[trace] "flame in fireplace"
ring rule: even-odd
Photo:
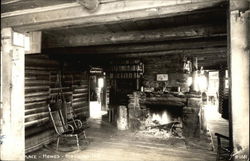
[[[170,122],[171,122],[171,120],[166,110],[165,110],[160,113],[152,113],[152,121],[156,121],[160,124],[163,125],[161,124],[166,124]]]

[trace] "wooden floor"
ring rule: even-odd
[[[217,136],[216,138],[215,133],[219,133],[226,136],[229,136],[229,124],[228,120],[222,118],[220,113],[218,113],[218,110],[216,106],[209,105],[205,107],[205,111],[207,120],[207,125],[211,135],[213,139],[213,143],[215,148],[217,147]],[[223,144],[227,144],[229,142],[223,142]],[[223,139],[222,141],[224,141]]]
[[[86,131],[88,139],[91,143],[87,145],[83,142],[81,142],[81,150],[76,150],[75,142],[73,139],[70,144],[64,142],[60,147],[60,151],[58,152],[55,151],[55,143],[48,145],[43,148],[39,150],[26,155],[26,160],[43,160],[82,161],[127,161],[137,161],[141,160],[148,161],[215,161],[216,157],[216,151],[212,151],[207,149],[206,147],[202,148],[202,146],[187,146],[185,140],[181,138],[174,138],[166,140],[157,140],[150,138],[142,138],[137,136],[136,133],[129,131],[119,131],[112,125],[106,122],[99,120],[90,122],[90,128]],[[210,126],[216,131],[216,127],[220,129],[220,124],[217,124],[216,120],[208,120]],[[193,144],[197,144],[194,141]]]

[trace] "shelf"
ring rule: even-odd
[[[120,65],[122,64],[118,65],[115,65],[111,66],[109,70],[107,71],[110,72],[143,72],[144,67],[142,63],[138,63],[140,64],[132,64]]]
[[[109,76],[110,79],[137,79],[141,78],[142,73],[136,72],[118,72],[114,73],[110,73]]]

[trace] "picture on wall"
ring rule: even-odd
[[[168,81],[168,74],[157,74],[156,76],[156,80],[159,81]]]

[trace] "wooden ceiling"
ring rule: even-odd
[[[117,23],[109,24],[104,24],[92,26],[83,27],[79,26],[67,27],[45,30],[43,32],[43,48],[66,47],[83,46],[98,45],[111,44],[140,42],[159,41],[182,39],[199,38],[203,37],[226,36],[226,13],[225,9],[219,8],[213,8],[211,9],[203,10],[188,14],[184,15],[169,17],[158,18],[142,20],[121,22]],[[132,34],[135,40],[122,41],[123,37],[128,37]],[[146,37],[149,37],[149,35],[152,35],[149,41]],[[73,43],[68,43],[64,41],[70,41]],[[142,38],[137,41],[138,37],[142,37]],[[192,37],[193,33],[197,35]],[[115,40],[120,40],[119,42],[115,42]],[[90,39],[94,36],[97,38]],[[171,38],[167,37],[171,34]],[[166,38],[164,40],[164,33]]]
[[[69,3],[73,3],[77,1],[78,0],[1,0],[1,13],[11,12],[19,10],[32,9],[43,7],[46,7],[56,5],[64,4]],[[105,3],[113,1],[123,1],[121,0],[99,0],[100,3]]]
[[[225,26],[226,21],[225,17],[226,15],[226,11],[221,9],[222,8],[214,8],[212,9],[199,11],[192,14],[188,14],[179,16],[169,17],[158,18],[142,20],[132,21],[121,22],[112,24],[103,24],[95,26],[83,27],[79,26],[67,27],[52,29],[48,30],[44,30],[45,35],[46,34],[57,35],[77,35],[85,33],[89,33],[93,34],[100,33],[110,33],[125,32],[134,31],[153,30],[161,28],[168,28],[182,26],[186,26],[196,24],[224,24]]]
[[[96,26],[86,27],[76,26],[72,27],[47,30],[43,30],[43,48],[44,53],[49,53],[55,55],[70,55],[74,54],[74,57],[86,59],[82,56],[84,55],[94,59],[98,57],[102,60],[112,57],[123,58],[136,58],[152,56],[159,56],[179,54],[180,55],[193,56],[197,57],[200,65],[204,66],[205,69],[217,69],[223,66],[227,66],[227,40],[226,17],[226,8],[211,8],[213,9],[202,10],[198,12],[177,16],[151,19],[125,22],[112,24],[104,24]],[[164,39],[162,34],[166,34]]]
[[[61,9],[54,15],[57,11],[40,12],[29,15],[5,16],[1,16],[4,20],[4,26],[13,25],[17,31],[27,31],[40,30],[43,34],[43,53],[48,54],[65,54],[86,56],[95,55],[101,57],[105,57],[109,56],[114,57],[138,57],[177,54],[183,54],[197,56],[202,65],[208,68],[216,68],[221,65],[225,65],[227,61],[227,47],[226,10],[227,4],[222,0],[212,0],[211,3],[206,0],[188,0],[178,1],[179,5],[167,5],[175,1],[156,1],[152,0],[152,7],[149,6],[151,2],[147,1],[145,6],[148,5],[149,9],[140,9],[140,6],[135,6],[139,1],[134,2],[121,0],[102,0],[100,4],[105,4],[95,13],[87,13],[78,7],[75,1],[69,0],[3,0],[1,4],[2,13],[34,8],[58,5],[63,4],[69,4],[73,7],[65,10]],[[80,12],[78,17],[77,11],[73,10],[74,8]],[[25,20],[22,22],[18,22],[19,19]],[[70,19],[62,16],[72,17]]]
[[[75,2],[77,0],[1,0],[1,13],[11,12],[19,10],[31,9],[40,7],[44,7],[49,6],[62,4]]]

